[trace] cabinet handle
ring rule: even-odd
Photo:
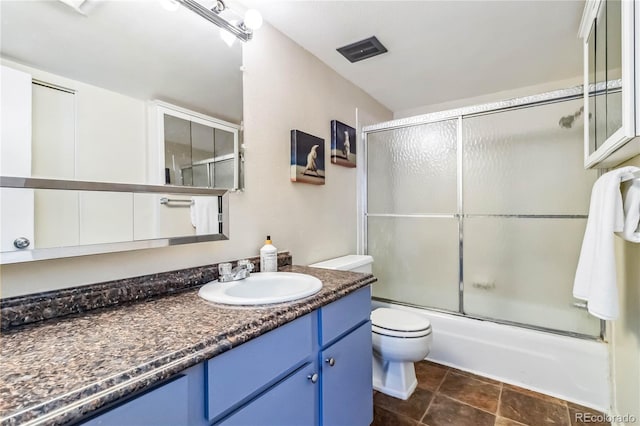
[[[312,383],[316,383],[317,382],[319,377],[318,373],[313,373],[312,375],[308,375],[307,377]]]
[[[334,366],[336,361],[334,361],[336,360],[332,357],[328,358],[324,361],[327,363],[332,367]]]
[[[28,238],[24,237],[19,237],[14,240],[13,245],[18,249],[23,249],[27,248],[30,244],[30,240]]]

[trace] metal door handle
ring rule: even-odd
[[[332,357],[328,358],[324,361],[327,363],[332,367],[334,366],[336,361],[334,361],[336,360]]]
[[[318,373],[314,373],[312,374],[307,376],[307,379],[311,381],[311,382],[315,384],[318,380],[319,376]]]

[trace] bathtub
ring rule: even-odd
[[[403,306],[374,300],[371,307],[390,307],[417,313],[429,319],[433,329],[433,344],[427,359],[439,363],[566,400],[604,412],[609,412],[610,402],[609,369],[608,349],[606,343],[563,336],[433,311]]]

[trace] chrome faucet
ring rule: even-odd
[[[242,259],[244,260],[239,260],[237,266],[232,269],[230,263],[219,264],[219,275],[218,282],[227,282],[245,279],[249,277],[251,272],[254,268],[254,266],[248,259]]]

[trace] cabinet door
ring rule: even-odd
[[[206,363],[207,407],[208,420],[213,422],[280,381],[308,361],[312,357],[313,336],[317,334],[317,326],[314,318],[315,312],[306,315],[213,358]]]
[[[317,374],[317,369],[314,362],[306,365],[274,387],[228,417],[215,424],[229,426],[246,426],[250,425],[273,426],[313,426],[317,424],[317,412],[318,389]]]
[[[188,376],[182,376],[136,398],[125,402],[121,405],[84,423],[83,426],[118,426],[122,425],[135,426],[179,426],[188,424]]]
[[[326,426],[360,426],[369,425],[373,419],[372,361],[372,346],[371,323],[368,321],[355,330],[321,352],[322,374],[322,424]]]

